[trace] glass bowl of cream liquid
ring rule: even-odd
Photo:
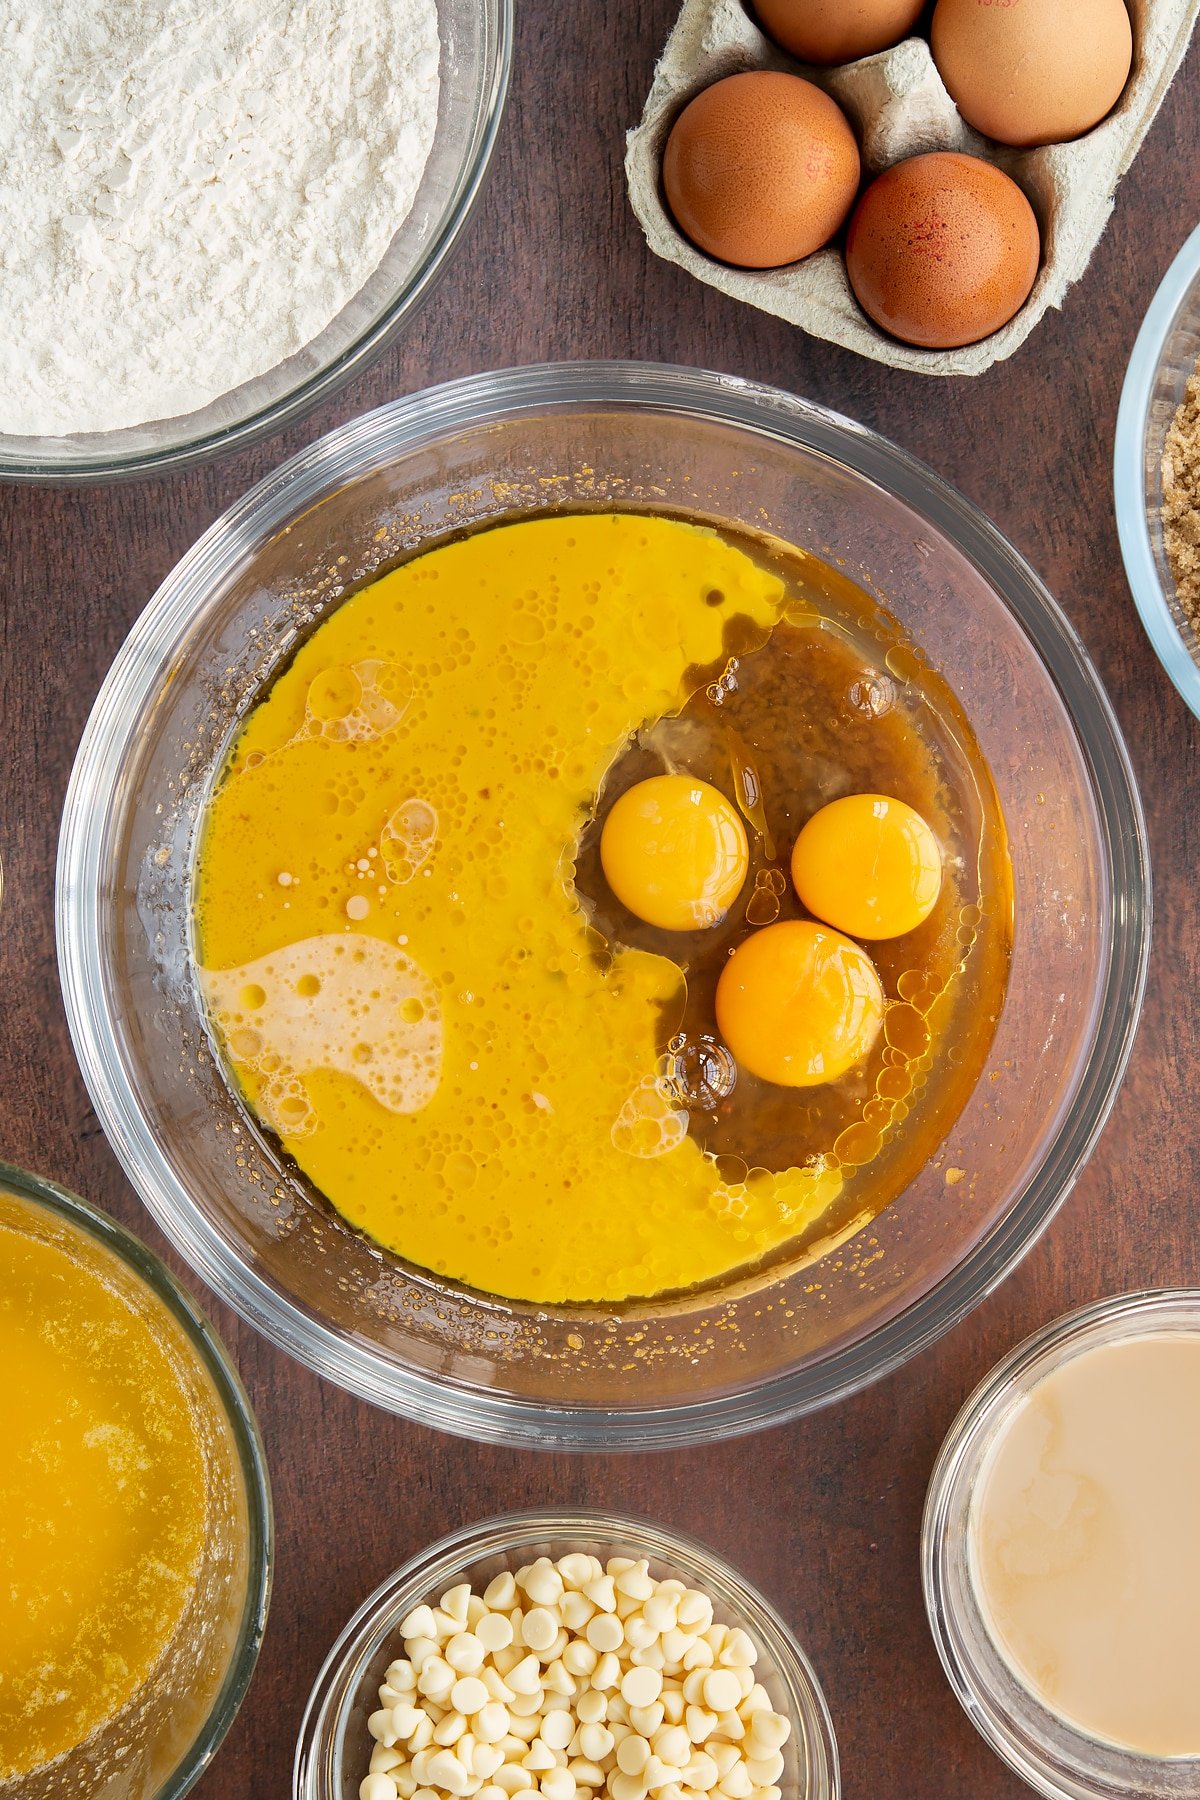
[[[1054,1322],[1017,1347],[970,1396],[950,1429],[931,1478],[922,1534],[922,1569],[927,1610],[939,1655],[959,1701],[989,1746],[1036,1791],[1052,1800],[1184,1800],[1200,1794],[1200,1660],[1195,1625],[1200,1589],[1200,1291],[1160,1289],[1100,1300]]]

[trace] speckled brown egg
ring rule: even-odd
[[[1005,144],[1024,147],[1072,140],[1094,127],[1117,104],[1128,77],[1132,58],[1132,28],[1125,0],[1007,0],[1007,4],[990,4],[980,0],[938,0],[931,27],[931,45],[938,71],[964,119],[982,133]]]
[[[756,11],[761,27],[786,51],[806,62],[819,65],[847,63],[891,47],[912,31],[923,9],[924,0],[757,0]]]
[[[1034,212],[1020,188],[998,168],[980,159],[952,152],[919,155],[890,167],[865,191],[850,224],[845,255],[850,281],[859,302],[876,324],[905,342],[928,348],[951,348],[973,343],[994,333],[1017,313],[1031,291],[1040,260],[1040,236]]]
[[[679,227],[699,248],[721,261],[747,268],[770,268],[796,262],[824,245],[841,227],[857,192],[860,170],[858,146],[846,117],[832,99],[809,82],[791,74],[761,71],[728,76],[699,93],[682,111],[670,132],[662,162],[666,199]]]

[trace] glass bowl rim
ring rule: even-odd
[[[1155,1314],[1184,1311],[1195,1314],[1195,1331],[1200,1332],[1200,1287],[1140,1288],[1087,1302],[1053,1319],[1020,1341],[989,1370],[962,1403],[945,1435],[931,1474],[921,1521],[920,1548],[922,1591],[928,1625],[946,1680],[970,1721],[992,1751],[1026,1783],[1047,1800],[1085,1800],[1085,1796],[1116,1794],[1116,1788],[1094,1789],[1085,1773],[1069,1774],[1070,1786],[1063,1785],[1046,1762],[1032,1758],[993,1704],[982,1702],[974,1663],[959,1651],[953,1626],[958,1615],[947,1589],[944,1570],[954,1484],[965,1463],[988,1450],[978,1437],[1005,1398],[1028,1393],[1042,1374],[1030,1383],[1029,1376],[1045,1360],[1047,1375],[1070,1359],[1072,1343],[1084,1349],[1091,1334],[1115,1323],[1127,1327],[1108,1343],[1153,1334]],[[1169,1770],[1200,1771],[1200,1756],[1144,1759],[1148,1766]],[[1062,1728],[1083,1741],[1094,1741],[1064,1722]]]
[[[248,1525],[247,1592],[230,1663],[198,1736],[152,1800],[181,1800],[207,1768],[233,1722],[250,1684],[264,1637],[274,1572],[274,1521],[270,1479],[263,1441],[254,1411],[236,1369],[218,1334],[168,1267],[142,1240],[105,1212],[58,1183],[0,1160],[0,1187],[39,1206],[78,1229],[119,1259],[170,1312],[212,1380],[233,1436],[246,1493]]]
[[[84,729],[64,804],[57,870],[56,919],[60,976],[74,1047],[98,1116],[135,1189],[185,1260],[235,1311],[316,1372],[386,1409],[480,1441],[559,1448],[675,1447],[779,1424],[858,1390],[903,1363],[959,1321],[1011,1271],[1068,1195],[1111,1110],[1131,1050],[1144,994],[1149,948],[1150,876],[1144,819],[1133,770],[1111,705],[1075,630],[1032,568],[976,507],[920,461],[867,428],[802,398],[737,377],[675,366],[615,361],[545,364],[469,376],[389,402],[322,437],[251,488],[188,551],[153,596],[115,658]],[[269,533],[371,464],[373,453],[403,454],[457,430],[587,408],[634,410],[744,430],[835,464],[917,512],[981,573],[1021,628],[1065,705],[1095,797],[1113,900],[1113,922],[1093,1048],[1076,1095],[1040,1169],[1001,1219],[950,1272],[911,1305],[863,1338],[806,1368],[700,1401],[651,1411],[556,1406],[479,1389],[458,1391],[408,1368],[401,1374],[278,1291],[232,1253],[179,1182],[146,1127],[105,1027],[103,985],[95,958],[106,809],[95,797],[110,790],[129,726],[152,695],[211,583]]]
[[[140,449],[124,453],[101,449],[56,461],[7,451],[0,434],[0,482],[33,485],[81,485],[163,475],[241,450],[305,417],[371,366],[421,308],[445,270],[484,191],[504,113],[512,69],[514,34],[514,0],[478,0],[485,23],[485,52],[478,118],[446,205],[429,240],[405,280],[375,319],[324,366],[295,383],[289,391],[253,410],[235,424],[182,437],[160,449]],[[123,436],[122,432],[89,435],[100,438]]]
[[[1162,667],[1193,714],[1200,718],[1200,666],[1192,655],[1172,615],[1152,547],[1145,498],[1145,448],[1151,402],[1166,341],[1200,274],[1200,230],[1198,226],[1184,243],[1164,275],[1146,313],[1131,352],[1121,392],[1114,439],[1113,478],[1117,532],[1127,579],[1143,627]]]
[[[332,1691],[401,1592],[427,1574],[432,1588],[452,1579],[491,1547],[496,1554],[518,1551],[521,1544],[540,1537],[583,1535],[625,1537],[631,1547],[669,1564],[672,1549],[714,1568],[745,1603],[752,1630],[759,1628],[752,1615],[758,1614],[772,1636],[771,1653],[782,1651],[791,1662],[791,1676],[808,1706],[803,1727],[818,1741],[829,1785],[821,1800],[839,1800],[841,1785],[836,1736],[826,1697],[804,1648],[778,1609],[723,1555],[689,1533],[639,1515],[588,1507],[543,1507],[493,1515],[446,1534],[408,1558],[366,1597],[338,1634],[312,1685],[298,1734],[294,1763],[292,1800],[317,1800],[311,1761]]]

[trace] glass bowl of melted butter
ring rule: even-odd
[[[249,1402],[219,1340],[158,1258],[111,1219],[59,1187],[0,1162],[0,1354],[6,1378],[0,1404],[0,1558],[6,1574],[0,1599],[0,1789],[15,1800],[46,1800],[65,1793],[120,1795],[131,1800],[178,1800],[206,1769],[238,1710],[251,1679],[265,1627],[272,1568],[272,1512],[264,1452]]]
[[[1140,804],[1118,728],[1083,649],[1037,577],[980,514],[917,462],[860,427],[774,390],[699,371],[580,363],[476,377],[387,406],[322,440],[251,492],[198,543],[154,598],[113,667],[85,732],[64,815],[58,894],[59,959],[76,1048],[99,1114],[138,1191],[190,1264],[253,1323],[322,1373],[385,1407],[479,1439],[564,1446],[669,1446],[759,1428],[851,1392],[930,1343],[1003,1277],[1067,1194],[1108,1113],[1137,1025],[1149,938],[1148,882]]]

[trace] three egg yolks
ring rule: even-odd
[[[796,841],[790,865],[798,896],[818,919],[845,929],[827,931],[807,921],[785,922],[756,933],[735,950],[717,985],[717,1026],[739,1065],[764,1080],[786,1086],[812,1086],[839,1079],[868,1054],[883,1022],[885,998],[874,964],[847,933],[877,939],[903,935],[924,921],[936,902],[941,884],[941,852],[929,825],[911,806],[885,796],[859,793],[830,803],[813,816]],[[712,785],[683,775],[667,775],[638,782],[618,799],[606,820],[600,844],[603,872],[617,898],[640,919],[665,930],[693,930],[719,923],[744,884],[749,862],[745,830],[731,803]]]

